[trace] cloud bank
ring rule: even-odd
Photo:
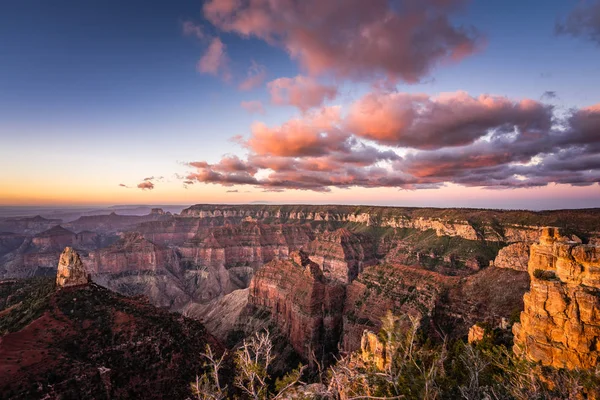
[[[252,126],[249,137],[239,141],[250,153],[245,159],[228,155],[213,165],[204,161],[188,163],[194,170],[185,178],[192,181],[225,185],[250,185],[266,189],[292,189],[328,191],[333,187],[394,187],[406,189],[433,188],[449,183],[490,188],[511,188],[544,186],[550,183],[558,183],[582,186],[600,182],[600,104],[558,115],[551,105],[528,99],[515,100],[500,96],[471,96],[464,92],[446,93],[435,96],[418,94],[373,92],[366,95],[350,105],[346,114],[338,107],[324,107],[304,113],[278,126],[271,126],[258,122]]]

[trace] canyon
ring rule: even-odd
[[[596,366],[600,357],[600,245],[585,245],[564,236],[558,228],[549,227],[544,229],[538,243],[532,244],[528,270],[532,284],[524,299],[524,310],[520,316],[520,323],[514,325],[515,344],[514,351],[534,361],[558,368],[581,369],[590,369]]]
[[[420,329],[433,335],[466,338],[470,328],[478,323],[495,328],[509,329],[523,309],[527,312],[537,279],[532,275],[529,248],[545,238],[544,226],[558,226],[569,241],[585,248],[600,238],[600,210],[571,210],[538,212],[464,209],[434,209],[355,206],[196,205],[174,214],[155,209],[145,216],[122,216],[115,214],[88,216],[65,222],[38,217],[26,218],[7,218],[0,220],[0,279],[14,279],[55,274],[61,252],[68,246],[78,252],[82,263],[95,283],[128,296],[143,296],[152,304],[200,320],[219,341],[233,347],[264,326],[273,329],[286,352],[301,359],[328,363],[339,347],[344,353],[360,349],[364,331],[378,332],[385,312],[411,315],[420,321]],[[521,325],[515,325],[515,333],[529,329],[522,314]]]

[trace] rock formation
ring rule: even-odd
[[[66,247],[60,256],[57,273],[56,281],[57,287],[66,287],[84,285],[89,282],[88,274],[82,262],[78,253],[70,247]]]
[[[223,289],[217,280],[207,280],[208,286],[195,280],[196,274],[187,274],[180,262],[179,257],[175,250],[154,244],[136,232],[127,232],[116,242],[108,247],[91,252],[84,260],[96,282],[110,289],[129,296],[143,294],[155,305],[179,310],[193,298],[195,290],[205,290],[212,298],[221,294]]]
[[[469,329],[468,336],[468,343],[474,343],[483,340],[485,336],[485,329],[479,325],[475,324]]]
[[[390,352],[387,347],[378,337],[375,333],[369,330],[364,330],[361,340],[361,350],[360,355],[364,362],[369,363],[373,363],[379,370],[383,370],[389,367],[391,362],[391,357],[388,353]]]
[[[374,248],[372,239],[367,236],[355,234],[344,228],[329,232],[324,232],[320,234],[304,248],[310,256],[311,260],[322,266],[323,272],[327,278],[344,283],[349,283],[356,278],[365,266],[372,265],[376,263]]]
[[[532,245],[528,269],[531,280],[530,291],[524,295],[524,310],[521,314],[520,323],[513,326],[515,338],[514,351],[529,359],[549,366],[573,369],[585,369],[597,366],[600,356],[600,246],[584,245],[565,237],[555,228],[543,228],[539,243]]]
[[[419,319],[432,316],[436,304],[442,291],[457,278],[445,277],[433,272],[421,269],[397,265],[377,265],[369,267],[351,284],[347,286],[344,310],[344,318],[342,348],[347,351],[354,351],[360,349],[363,333],[366,329],[377,333],[382,325],[382,319],[389,310],[395,315],[407,314]]]
[[[257,271],[250,285],[248,301],[250,307],[269,311],[272,319],[282,334],[286,336],[296,352],[306,359],[310,359],[312,352],[320,360],[329,357],[336,352],[341,332],[345,289],[343,285],[327,281],[318,265],[313,262],[303,253],[292,253],[290,260],[275,260],[267,264]]]
[[[529,250],[530,244],[526,242],[517,242],[509,245],[501,249],[493,262],[493,267],[504,268],[508,268],[520,271],[527,271],[527,267],[529,260]]]

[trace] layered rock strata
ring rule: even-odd
[[[248,302],[250,307],[269,311],[272,319],[282,334],[284,334],[296,352],[307,360],[314,356],[319,360],[325,360],[336,352],[341,332],[345,290],[344,286],[335,282],[329,282],[318,265],[310,260],[305,253],[294,252],[289,260],[275,260],[262,267],[253,278],[249,290]]]
[[[382,318],[390,311],[395,315],[410,315],[420,320],[431,317],[440,295],[446,287],[456,281],[456,278],[446,277],[433,272],[415,268],[397,265],[378,265],[367,268],[352,284],[347,286],[344,313],[342,348],[347,351],[354,351],[360,348],[364,330],[378,332],[382,325]]]
[[[346,229],[342,228],[331,232],[324,232],[318,235],[316,239],[309,243],[305,248],[306,252],[310,255],[310,259],[322,266],[323,272],[328,279],[336,280],[343,283],[350,283],[355,279],[365,266],[373,265],[377,262],[372,239],[364,235],[355,234]]]
[[[573,369],[585,369],[597,367],[600,354],[600,245],[583,245],[563,236],[557,228],[543,228],[539,243],[532,244],[528,270],[531,280],[530,291],[524,295],[524,309],[520,317],[520,323],[514,325],[513,330],[515,337],[514,351],[529,359],[549,366]]]

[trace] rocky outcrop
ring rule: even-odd
[[[88,273],[82,262],[78,253],[70,247],[66,247],[60,256],[57,272],[56,283],[58,287],[68,287],[73,286],[86,285],[89,281]]]
[[[514,325],[513,330],[515,337],[514,351],[531,360],[540,362],[544,365],[574,369],[585,369],[597,367],[600,356],[600,246],[581,244],[564,237],[557,228],[544,228],[539,243],[532,244],[528,269],[531,280],[530,291],[524,295],[524,309],[520,317],[520,323]]]
[[[332,232],[324,232],[320,234],[303,249],[310,255],[310,259],[322,266],[324,275],[329,279],[336,280],[343,283],[349,283],[356,278],[366,265],[373,265],[377,262],[372,239],[364,235],[355,234],[346,229],[342,228]]]
[[[130,271],[145,271],[149,270],[153,271],[163,269],[169,265],[176,269],[177,260],[172,250],[158,246],[147,240],[137,232],[129,232],[122,235],[121,239],[109,247],[103,248],[90,253],[87,262],[91,271],[95,274],[100,274],[109,273],[113,274],[126,273]]]
[[[250,307],[270,312],[271,318],[281,333],[285,335],[296,352],[306,359],[310,358],[313,352],[318,359],[327,361],[332,355],[336,353],[341,331],[345,289],[343,285],[327,281],[320,267],[309,259],[305,253],[293,253],[290,260],[275,260],[267,264],[257,271],[250,285],[248,301]]]
[[[367,268],[359,277],[348,286],[344,309],[343,333],[342,348],[347,351],[354,351],[360,348],[362,335],[366,329],[377,333],[382,325],[382,319],[389,310],[395,315],[401,315],[406,314],[421,319],[432,316],[436,303],[445,287],[453,282],[457,278],[446,277],[431,271],[398,265],[376,265]]]
[[[141,234],[134,232],[124,233],[121,239],[109,247],[90,252],[84,260],[96,282],[112,290],[128,295],[145,295],[153,304],[178,310],[190,301],[194,296],[193,290],[206,287],[198,284],[193,280],[193,276],[189,276],[190,281],[186,282],[182,278],[186,276],[186,272],[180,264],[179,257],[174,249],[159,246],[147,240]],[[218,282],[211,281],[209,286],[215,292],[210,295],[215,296],[222,292]]]
[[[361,340],[360,353],[363,362],[374,364],[378,370],[385,370],[391,365],[391,356],[386,345],[381,341],[375,333],[369,330],[364,330]]]
[[[530,281],[527,272],[504,268],[498,268],[488,267],[472,275],[466,276],[449,283],[448,287],[439,298],[435,308],[433,318],[436,329],[431,333],[441,332],[449,337],[466,338],[470,329],[475,324],[488,326],[493,329],[498,328],[506,329],[517,317],[519,313],[523,308],[523,296],[529,288]]]
[[[475,324],[469,329],[468,336],[468,343],[475,343],[480,341],[484,339],[485,335],[485,329],[479,325]]]
[[[501,249],[493,262],[493,267],[513,269],[519,271],[527,271],[527,267],[529,260],[529,250],[530,244],[525,242],[519,242],[507,246]]]

